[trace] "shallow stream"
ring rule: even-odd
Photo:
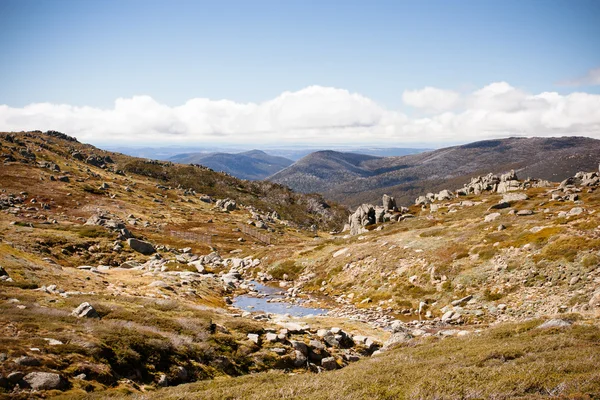
[[[327,313],[328,309],[305,307],[298,304],[292,304],[284,301],[270,302],[267,300],[274,299],[279,299],[284,298],[284,293],[281,289],[261,284],[253,281],[251,284],[254,289],[260,293],[266,295],[263,297],[256,297],[249,295],[243,295],[235,297],[233,301],[233,305],[243,310],[253,312],[262,312],[274,314],[289,314],[296,317],[302,317],[310,315],[321,315]]]

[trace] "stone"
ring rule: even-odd
[[[396,330],[384,344],[384,347],[387,348],[394,345],[399,343],[403,343],[409,341],[414,336],[404,327],[401,329]]]
[[[60,389],[65,387],[67,382],[60,375],[56,373],[44,372],[32,372],[23,377],[23,381],[25,381],[32,389],[37,390],[55,390]]]
[[[164,387],[168,386],[168,379],[166,375],[165,374],[161,374],[158,380],[157,385],[163,387]]]
[[[451,302],[451,305],[454,306],[458,306],[463,304],[466,303],[474,297],[471,295],[469,295],[462,298]]]
[[[355,235],[366,232],[365,227],[376,223],[375,208],[371,205],[365,204],[360,205],[353,214],[349,216],[348,221],[349,226],[350,224],[350,234]]]
[[[512,203],[510,202],[523,201],[528,199],[528,198],[527,194],[523,193],[506,193],[503,195],[502,202]]]
[[[569,283],[570,285],[574,285],[578,283],[580,279],[580,277],[579,276],[575,276],[573,277],[572,277]]]
[[[167,289],[172,289],[170,285],[163,281],[154,281],[147,286],[151,287]]]
[[[79,318],[99,318],[99,314],[97,312],[91,304],[87,302],[83,302],[85,303],[82,303],[76,308],[72,311],[71,315],[76,317]]]
[[[510,203],[509,202],[501,201],[500,202],[496,204],[489,207],[489,210],[493,210],[509,208],[510,207]]]
[[[19,371],[14,371],[16,372],[9,373],[6,378],[7,378],[8,381],[14,384],[16,384],[22,380],[25,375],[24,373]]]
[[[247,338],[252,342],[258,345],[259,343],[259,336],[258,334],[254,334],[250,333],[251,334],[247,334]]]
[[[418,196],[415,201],[415,205],[426,205],[430,203],[426,196]]]
[[[50,346],[53,346],[65,344],[63,342],[56,339],[50,338],[44,338],[44,340],[46,340]]]
[[[501,216],[501,214],[497,212],[489,214],[484,217],[484,222],[491,222],[495,220]]]
[[[37,358],[29,356],[22,356],[15,359],[14,362],[19,365],[24,366],[37,366],[41,365],[41,362]]]
[[[133,238],[128,238],[127,241],[128,245],[135,251],[136,251],[145,255],[150,255],[154,253],[155,253],[155,249],[153,245],[151,243],[137,239]]]
[[[318,350],[325,350],[325,348],[324,344],[317,340],[313,339],[314,340],[310,340],[309,345],[311,349]]]
[[[439,193],[435,195],[435,200],[440,201],[445,201],[450,200],[454,198],[454,194],[448,190],[446,189],[439,192]]]
[[[533,210],[520,210],[515,214],[518,216],[529,216],[534,214]]]
[[[573,207],[567,214],[567,216],[574,216],[582,214],[584,211],[585,210],[581,207]]]
[[[336,361],[334,357],[326,357],[321,360],[321,366],[326,370],[333,370],[337,368],[338,366]]]
[[[335,258],[344,254],[349,250],[348,248],[344,248],[339,250],[334,253],[333,253],[332,257]]]
[[[572,325],[572,322],[561,319],[551,319],[536,327],[539,329],[559,328],[563,328],[568,327]]]
[[[382,201],[383,205],[383,209],[386,211],[396,211],[397,209],[395,198],[384,193]]]
[[[327,332],[323,337],[323,339],[328,346],[333,347],[340,347],[340,342],[332,332],[328,331]]]
[[[447,322],[448,321],[454,316],[455,312],[452,310],[450,310],[443,314],[443,315],[441,319],[443,322]]]
[[[278,335],[274,333],[267,333],[265,336],[265,340],[269,342],[276,342],[278,339]]]
[[[308,328],[309,330],[308,326],[297,324],[299,323],[288,322],[281,325],[286,329],[287,329],[289,333],[304,333]]]
[[[294,367],[298,368],[307,365],[308,359],[307,360],[307,355],[303,354],[300,350],[295,350],[294,355],[294,359],[293,363]]]
[[[308,353],[308,347],[305,343],[300,341],[292,340],[290,342],[292,346],[295,350],[300,352],[305,355],[309,354]]]

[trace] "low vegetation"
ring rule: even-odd
[[[323,399],[450,399],[478,399],[483,398],[506,399],[531,399],[544,397],[578,399],[593,399],[600,396],[600,376],[596,368],[600,361],[600,330],[597,325],[581,324],[569,328],[537,329],[542,321],[535,320],[524,323],[505,324],[476,335],[440,341],[432,338],[423,340],[410,346],[397,349],[338,371],[326,374],[289,376],[277,371],[232,379],[208,381],[175,387],[132,398],[157,399]],[[91,398],[113,398],[109,393]]]

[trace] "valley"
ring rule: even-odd
[[[299,164],[316,167],[315,158],[329,173],[298,177],[308,195],[291,191],[286,180],[246,181],[199,166],[135,158],[94,148],[59,132],[0,133],[0,348],[0,398],[45,398],[278,399],[295,398],[334,399],[447,398],[594,398],[600,395],[600,324],[600,181],[596,140],[579,138],[541,139],[504,139],[390,159],[356,154],[321,152]],[[420,179],[409,188],[396,182],[412,177]],[[353,205],[352,210],[329,199]],[[499,147],[506,155],[497,162]]]

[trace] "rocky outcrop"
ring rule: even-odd
[[[124,222],[119,218],[111,214],[101,212],[92,216],[86,221],[85,225],[90,225],[101,226],[118,233],[118,240],[125,240],[134,237],[131,233],[126,227]]]
[[[111,164],[115,162],[108,156],[103,156],[91,155],[84,161],[88,164],[101,168],[106,168],[107,164]]]
[[[355,235],[366,232],[365,227],[376,223],[376,219],[375,208],[371,205],[367,204],[363,204],[357,208],[355,212],[349,217],[348,221],[350,228],[350,234]]]
[[[383,207],[384,211],[397,211],[398,209],[396,203],[395,198],[386,194],[384,194],[382,199]]]
[[[224,211],[233,211],[237,209],[237,204],[235,200],[229,199],[221,199],[216,201],[216,207]]]
[[[479,176],[471,178],[469,183],[465,184],[463,188],[456,190],[457,195],[466,195],[473,194],[478,195],[486,191],[491,191],[495,192],[500,181],[499,177],[491,173],[484,176]]]
[[[505,174],[501,175],[500,180],[496,189],[497,193],[505,193],[522,189],[521,183],[519,182],[515,172],[512,169],[510,172]]]

